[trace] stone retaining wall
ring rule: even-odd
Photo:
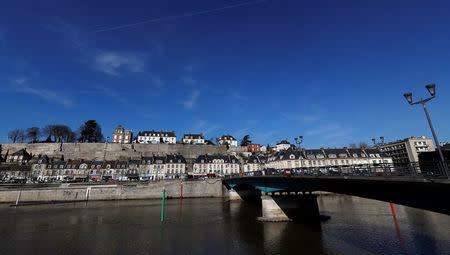
[[[202,145],[180,144],[135,144],[91,143],[37,143],[33,144],[23,143],[0,143],[2,155],[13,153],[21,149],[26,148],[28,152],[34,155],[46,155],[54,157],[63,155],[65,159],[77,159],[81,158],[89,160],[97,159],[101,160],[105,159],[110,160],[134,158],[136,159],[145,156],[173,154],[180,154],[187,158],[196,158],[200,155],[207,154],[216,154],[237,153],[246,151],[246,147],[231,147],[227,150],[226,146]]]
[[[116,200],[139,199],[158,199],[162,198],[162,191],[164,186],[167,198],[179,198],[181,191],[181,181],[177,180],[175,181],[168,181],[152,182],[148,184],[132,184],[96,185],[73,185],[63,184],[59,187],[25,189],[6,189],[0,190],[0,203],[15,203],[20,191],[19,205],[21,203],[57,202],[97,200]],[[183,198],[214,197],[223,197],[223,192],[222,181],[218,178],[198,181],[186,181],[182,182],[183,186]]]

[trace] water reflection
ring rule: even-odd
[[[0,240],[1,254],[125,254],[307,254],[444,254],[450,250],[450,216],[394,205],[398,227],[404,244],[403,249],[399,243],[391,208],[388,203],[346,196],[322,196],[317,199],[321,213],[332,217],[330,220],[318,224],[257,222],[257,217],[261,215],[261,205],[243,202],[232,202],[219,199],[183,199],[182,203],[178,200],[166,200],[165,223],[160,223],[161,200],[100,202],[30,206],[14,208],[0,205]]]

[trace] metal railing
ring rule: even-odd
[[[432,162],[424,163],[412,162],[414,163],[396,164],[391,164],[385,163],[375,164],[340,166],[312,167],[281,169],[268,168],[263,170],[226,175],[225,178],[230,178],[250,176],[352,176],[375,177],[399,177],[422,178],[447,178],[443,169],[444,169],[439,162]]]

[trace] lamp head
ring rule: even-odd
[[[436,85],[434,84],[428,84],[430,85],[426,85],[426,87],[432,97],[435,97],[435,89]]]
[[[404,96],[410,105],[411,103],[412,105],[412,93],[405,93]]]

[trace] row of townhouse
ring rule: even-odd
[[[48,180],[102,179],[104,180],[108,179],[123,180],[138,179],[142,180],[149,179],[178,178],[186,174],[186,159],[181,155],[172,155],[143,157],[138,160],[116,160],[112,161],[92,160],[73,160],[51,159],[45,155],[30,160],[26,162],[9,162],[0,165],[0,176],[1,180],[29,178],[43,181]]]
[[[116,127],[113,133],[111,142],[114,143],[132,143],[130,142],[145,144],[158,144],[162,143],[169,144],[177,144],[177,138],[174,131],[157,131],[153,130],[149,131],[142,131],[137,134],[134,140],[132,140],[132,130],[126,130],[120,125]],[[181,139],[181,143],[188,144],[207,144],[211,141],[205,140],[203,133],[196,134],[188,133],[183,135],[183,138]],[[220,145],[238,146],[238,141],[232,136],[228,134],[224,135],[216,142]]]
[[[199,155],[194,163],[192,175],[196,176],[197,175],[203,175],[212,174],[223,175],[239,173],[240,171],[240,162],[235,156],[231,155]]]
[[[370,166],[377,166],[385,164],[391,164],[393,163],[392,159],[377,149],[367,149],[363,147],[358,149],[350,149],[346,147],[340,149],[312,149],[308,150],[304,149],[300,150],[292,148],[278,152],[269,157],[265,166],[267,168],[281,169],[300,168],[325,168],[329,169],[338,168]]]

